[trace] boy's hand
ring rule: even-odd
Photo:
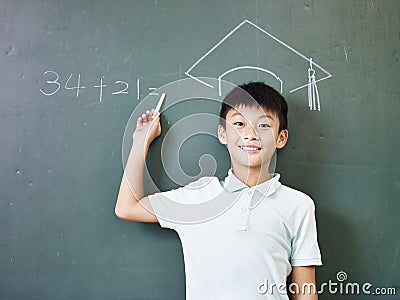
[[[161,133],[160,117],[160,113],[158,112],[154,115],[155,108],[150,111],[148,110],[137,119],[137,124],[136,129],[133,134],[133,141],[142,144],[149,146],[155,138],[159,136]]]

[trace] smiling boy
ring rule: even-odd
[[[161,227],[176,230],[182,243],[185,264],[186,286],[186,299],[288,299],[285,289],[287,277],[292,274],[292,285],[289,291],[293,293],[293,299],[318,299],[314,288],[309,291],[307,287],[315,286],[315,266],[322,265],[318,243],[313,200],[305,194],[280,183],[280,174],[269,171],[275,151],[284,147],[288,139],[287,118],[288,107],[286,101],[277,91],[261,82],[251,82],[234,89],[226,96],[222,104],[218,129],[218,140],[226,146],[232,163],[225,180],[220,182],[217,177],[204,177],[183,187],[169,191],[145,196],[143,186],[144,163],[150,143],[161,133],[159,113],[153,114],[154,110],[148,111],[137,119],[137,127],[133,135],[133,144],[122,180],[115,210],[116,215],[121,219],[139,222],[159,222]],[[177,215],[177,209],[168,200],[197,205]],[[200,207],[211,203],[224,203],[223,207],[207,206],[209,214],[203,215]]]

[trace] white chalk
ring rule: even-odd
[[[163,93],[162,94],[158,103],[153,114],[154,115],[158,112],[159,112],[160,109],[162,105],[166,95],[167,94]]]

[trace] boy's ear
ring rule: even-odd
[[[223,126],[221,125],[219,125],[218,128],[218,138],[221,144],[227,144],[226,139],[226,132]]]
[[[288,138],[288,130],[286,129],[283,130],[282,129],[278,135],[276,143],[276,148],[280,149],[282,148],[286,145]]]

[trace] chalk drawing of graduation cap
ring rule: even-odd
[[[308,88],[308,105],[311,110],[320,110],[320,105],[318,89],[316,83],[332,77],[332,74],[308,57],[279,39],[251,21],[245,19],[227,34],[196,61],[185,73],[189,77],[211,88],[219,88],[219,93],[221,96],[221,79],[228,80],[230,76],[239,71],[253,71],[260,72],[269,80],[274,81],[281,93],[291,93],[303,88]],[[213,77],[219,79],[219,86],[216,87],[198,78],[203,77]]]

